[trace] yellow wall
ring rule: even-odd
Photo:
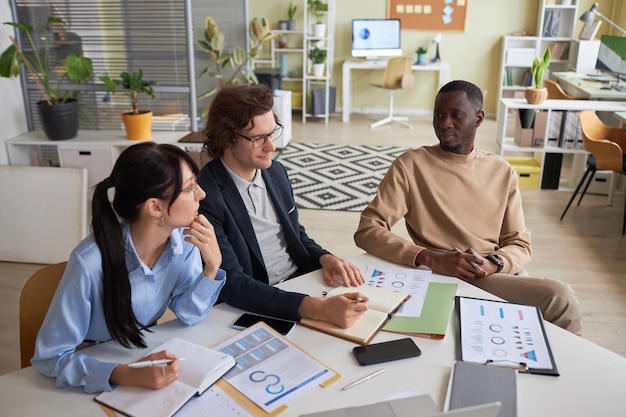
[[[475,83],[488,92],[485,98],[485,112],[492,113],[496,112],[502,37],[516,31],[524,31],[535,35],[536,30],[539,0],[468,0],[468,12],[464,33],[443,32],[439,55],[451,66],[451,79],[464,79]],[[341,104],[341,63],[350,58],[351,22],[352,18],[386,18],[387,0],[336,0],[335,48],[332,84],[337,87],[337,106]],[[388,97],[386,93],[369,86],[382,80],[382,71],[353,71],[353,107],[386,109]],[[430,110],[436,93],[435,74],[427,73],[416,73],[416,90],[410,93],[396,95],[396,108],[415,110]],[[265,16],[275,29],[278,20],[286,19],[289,0],[249,0],[250,17]],[[402,39],[404,54],[415,60],[415,47],[430,43],[435,32],[403,30]],[[626,22],[626,6],[621,5],[619,0],[603,0],[598,10],[621,26]],[[298,28],[302,28],[303,0],[293,0],[299,8],[297,12]],[[593,0],[579,0],[579,14],[591,7]],[[583,27],[580,21],[574,32],[576,36]],[[603,23],[601,32],[609,30],[609,24]],[[429,59],[435,54],[432,46],[429,51]]]

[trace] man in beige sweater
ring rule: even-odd
[[[402,265],[423,265],[440,274],[457,277],[511,302],[539,307],[545,319],[575,334],[580,334],[582,327],[582,315],[577,297],[570,287],[557,280],[527,277],[524,267],[531,257],[530,233],[525,224],[516,171],[500,156],[479,151],[474,146],[474,137],[484,118],[482,93],[478,87],[466,81],[452,81],[441,88],[435,100],[433,126],[440,145],[427,146],[408,151],[396,159],[379,185],[376,196],[364,210],[354,238],[357,245],[371,254]],[[390,230],[403,217],[412,242],[397,235]]]

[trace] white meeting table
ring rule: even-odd
[[[384,70],[386,66],[386,61],[370,60],[345,60],[342,66],[342,122],[349,122],[352,105],[352,71],[357,70]],[[415,64],[411,66],[413,72],[426,71],[438,72],[438,82],[437,87],[439,88],[446,84],[450,78],[450,66],[446,63],[442,61],[437,63]]]
[[[423,353],[420,357],[391,362],[378,366],[360,367],[353,357],[351,351],[355,344],[298,325],[289,336],[290,340],[342,375],[340,379],[326,388],[316,387],[290,403],[280,417],[294,417],[306,413],[382,401],[402,393],[428,394],[443,408],[451,366],[455,356],[455,341],[454,318],[452,316],[445,338],[441,340],[414,338]],[[626,407],[626,359],[601,347],[546,322],[546,329],[560,377],[525,374],[518,374],[518,417],[565,416],[622,416]],[[0,376],[0,414],[5,417],[44,416],[48,417],[95,416],[105,415],[93,398],[94,394],[86,394],[76,388],[56,389],[53,379],[40,375],[32,366],[18,371]],[[236,333],[230,326],[242,311],[223,304],[214,307],[203,322],[193,327],[182,327],[176,320],[154,327],[152,333],[146,333],[147,350],[127,350],[114,343],[108,342],[88,348],[89,354],[102,360],[129,362],[136,360],[161,343],[173,337],[178,337],[208,346],[212,346]],[[326,289],[320,270],[280,284],[281,288],[319,296]],[[497,298],[456,278],[433,275],[434,281],[459,283],[457,295],[493,299]],[[394,265],[366,254],[350,259],[364,271],[368,266],[381,267]],[[384,373],[350,390],[340,391],[341,387],[381,367],[387,369]],[[395,333],[381,332],[372,341],[378,342],[406,337]]]

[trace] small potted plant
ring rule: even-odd
[[[293,1],[291,1],[288,7],[288,14],[287,29],[291,31],[296,30],[296,24],[295,15],[297,10],[297,6],[293,4]]]
[[[426,62],[426,56],[428,51],[426,47],[420,46],[416,49],[417,59],[416,64],[425,64]]]
[[[324,73],[325,65],[327,57],[327,51],[316,47],[308,52],[308,56],[312,63],[313,76],[318,77],[322,77]]]
[[[323,2],[322,0],[307,0],[308,4],[307,2],[309,13],[314,17],[314,22],[312,28],[314,37],[322,38],[325,37],[326,31],[326,23],[324,22],[324,18],[327,13],[328,9],[328,4]]]
[[[11,43],[0,56],[0,76],[8,78],[18,76],[23,64],[40,91],[43,99],[37,103],[38,112],[42,127],[47,137],[51,140],[62,140],[74,138],[77,134],[79,125],[78,90],[74,88],[68,88],[67,84],[76,85],[90,80],[93,73],[92,61],[74,52],[62,58],[62,62],[49,63],[50,51],[56,46],[62,45],[62,39],[54,39],[54,28],[64,27],[65,23],[61,18],[51,17],[46,21],[45,34],[41,34],[33,38],[33,26],[8,21],[3,24],[12,26],[25,35],[25,40],[22,44],[26,49],[22,49],[14,38],[10,37]]]
[[[525,92],[525,96],[529,104],[540,104],[547,99],[548,94],[547,90],[543,85],[543,74],[548,69],[551,58],[550,48],[546,48],[541,60],[535,56],[531,66],[531,71],[534,82],[534,87],[528,87]]]
[[[128,96],[131,100],[132,110],[122,112],[122,116],[128,139],[134,140],[151,139],[152,111],[139,108],[138,97],[139,93],[143,93],[149,96],[153,99],[155,98],[153,87],[157,85],[155,81],[147,81],[143,79],[143,72],[141,68],[131,74],[128,72],[122,72],[119,79],[113,79],[107,76],[99,76],[100,80],[104,83],[112,94],[115,94],[119,85],[124,91],[124,95]]]

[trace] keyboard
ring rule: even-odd
[[[613,85],[612,88],[617,91],[626,93],[626,85]]]

